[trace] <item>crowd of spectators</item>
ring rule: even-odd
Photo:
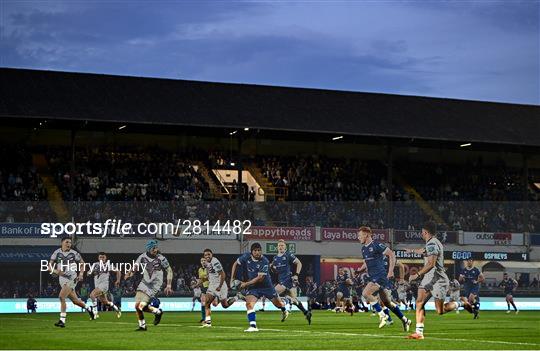
[[[347,226],[369,225],[375,228],[393,227],[400,229],[416,229],[428,216],[418,205],[418,199],[404,191],[401,182],[410,184],[442,219],[441,228],[448,230],[534,232],[540,230],[540,191],[530,186],[526,195],[529,202],[525,203],[522,170],[508,167],[501,163],[495,166],[484,166],[481,159],[471,164],[455,165],[411,163],[395,163],[394,172],[402,177],[400,182],[395,182],[392,197],[386,184],[387,170],[383,164],[375,161],[366,162],[344,159],[330,159],[319,156],[304,157],[261,157],[257,161],[264,175],[274,186],[287,188],[288,198],[292,203],[275,203],[268,206],[269,219],[275,224],[296,225]]]
[[[481,158],[475,162],[457,165],[439,164],[401,164],[397,165],[398,170],[430,205],[442,216],[445,223],[441,223],[445,229],[477,231],[510,231],[521,232],[525,231],[534,232],[540,230],[539,202],[540,198],[540,191],[531,186],[533,182],[524,185],[523,170],[506,166],[502,161],[494,166],[485,166]]]
[[[156,148],[76,148],[74,155],[69,147],[51,147],[39,151],[46,154],[51,173],[62,194],[69,212],[78,221],[99,221],[105,218],[122,218],[129,222],[174,221],[178,219],[207,219],[211,221],[230,219],[248,219],[257,225],[271,225],[345,227],[368,225],[377,228],[415,229],[429,217],[419,205],[419,199],[404,190],[403,181],[411,185],[442,219],[441,228],[448,230],[536,232],[540,231],[540,190],[531,185],[527,188],[524,183],[522,170],[507,166],[503,163],[486,167],[481,159],[473,163],[455,165],[445,164],[395,162],[394,169],[395,179],[391,191],[387,183],[387,167],[379,161],[366,161],[342,158],[330,158],[318,155],[289,157],[259,156],[250,159],[259,166],[264,176],[278,189],[285,189],[285,201],[265,202],[216,200],[211,196],[208,182],[198,171],[197,163],[204,162],[210,167],[230,166],[229,158],[222,152],[206,152],[198,150],[174,152]],[[30,222],[51,221],[55,217],[47,201],[47,191],[32,161],[32,153],[23,147],[2,146],[0,153],[4,161],[0,170],[0,220],[7,222]],[[6,201],[16,201],[14,207]]]
[[[119,149],[110,150],[96,149],[76,149],[74,157],[76,162],[72,162],[72,151],[67,148],[48,149],[47,155],[49,163],[65,199],[76,201],[145,201],[196,200],[204,199],[208,196],[209,188],[205,178],[194,168],[194,161],[202,158],[196,152],[175,153],[159,149],[148,148],[139,150]]]
[[[33,201],[45,200],[47,197],[47,193],[42,181],[39,176],[32,162],[32,156],[25,149],[14,147],[0,146],[0,158],[2,162],[0,169],[0,201],[20,201],[24,200]]]

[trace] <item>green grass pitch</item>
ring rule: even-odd
[[[89,321],[87,315],[82,313],[69,313],[65,329],[52,326],[58,320],[58,314],[40,314],[26,315],[22,314],[0,315],[0,349],[194,349],[203,350],[226,349],[266,350],[319,349],[422,349],[426,350],[453,349],[463,350],[480,349],[540,349],[540,312],[533,311],[507,315],[502,311],[482,311],[478,320],[473,320],[470,314],[463,312],[459,314],[451,313],[441,316],[428,311],[425,330],[426,340],[406,340],[401,323],[396,321],[393,326],[378,329],[378,318],[366,313],[356,314],[352,317],[347,314],[324,311],[314,311],[313,324],[309,326],[299,311],[293,311],[288,320],[282,323],[278,312],[257,312],[258,333],[246,333],[242,331],[247,327],[246,313],[234,312],[214,312],[213,317],[213,328],[202,328],[197,324],[200,314],[184,312],[166,312],[159,326],[152,326],[153,315],[147,314],[148,332],[135,332],[137,322],[134,313],[124,313],[121,319],[117,319],[113,312],[101,313],[100,319]]]

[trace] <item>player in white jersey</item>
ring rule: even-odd
[[[138,265],[133,268],[139,267],[142,271],[143,276],[136,290],[135,301],[135,307],[139,324],[137,331],[146,331],[147,329],[144,317],[144,312],[150,312],[154,314],[154,326],[160,323],[163,313],[161,309],[150,305],[151,300],[160,292],[163,283],[164,269],[167,274],[166,278],[167,284],[164,293],[169,296],[172,292],[172,284],[173,272],[167,259],[159,253],[156,240],[149,240],[146,245],[146,252],[140,255],[135,262]],[[125,280],[129,279],[135,271],[133,269],[126,273]]]
[[[109,287],[110,283],[110,272],[114,272],[116,275],[115,287],[120,287],[121,273],[120,271],[111,270],[110,262],[104,252],[100,252],[98,255],[98,261],[93,264],[88,274],[94,276],[94,290],[90,293],[90,297],[92,304],[93,319],[99,318],[97,306],[97,301],[99,300],[103,306],[109,306],[116,312],[117,318],[121,318],[121,310],[113,302],[108,300]]]
[[[196,301],[202,302],[201,301],[201,297],[202,293],[201,286],[202,282],[194,276],[193,276],[191,280],[190,286],[193,291],[192,306],[191,312],[192,310],[193,312],[195,305]]]
[[[456,310],[462,306],[472,313],[472,306],[464,299],[461,301],[444,303],[449,284],[449,280],[444,267],[444,252],[442,243],[436,237],[436,224],[433,222],[427,222],[422,228],[422,237],[426,244],[425,249],[411,250],[417,253],[424,255],[424,267],[418,272],[418,276],[422,279],[418,289],[418,295],[416,303],[416,332],[408,336],[409,339],[424,339],[424,322],[425,318],[424,307],[428,300],[433,296],[435,299],[435,304],[436,310],[439,315]]]
[[[220,262],[217,258],[213,256],[213,252],[209,249],[205,249],[203,253],[205,261],[205,267],[208,275],[209,285],[205,297],[205,321],[202,326],[205,327],[211,327],[211,306],[217,306],[220,302],[223,308],[227,308],[234,303],[238,299],[235,297],[228,298],[228,287],[225,281],[226,275]]]
[[[407,300],[407,294],[408,284],[404,279],[400,279],[398,282],[397,287],[398,297],[398,301],[396,301],[400,304],[403,304],[406,312],[408,308],[406,300]]]
[[[84,272],[84,262],[80,254],[76,251],[72,249],[72,240],[68,237],[64,237],[61,241],[61,248],[55,250],[51,256],[48,269],[50,274],[58,277],[61,288],[59,295],[61,309],[59,321],[54,325],[58,327],[64,328],[67,314],[66,298],[69,298],[73,304],[78,306],[89,313],[92,319],[93,315],[91,308],[87,308],[82,300],[80,300],[75,291],[76,284],[83,280]]]
[[[455,279],[450,280],[448,293],[449,295],[449,301],[453,301],[455,302],[460,301],[460,290],[461,286],[458,280],[454,278]],[[456,309],[456,313],[460,314],[459,313],[459,309]]]

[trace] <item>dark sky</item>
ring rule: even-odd
[[[540,1],[423,1],[419,2],[365,1],[236,2],[224,1],[22,1],[1,0],[1,27],[0,66],[16,67],[228,82],[234,82],[404,94],[532,104],[540,105],[540,36],[539,31]]]

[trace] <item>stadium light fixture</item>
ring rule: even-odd
[[[231,134],[231,136],[237,133],[239,131],[236,130],[234,131],[229,133],[230,136]]]
[[[465,144],[461,144],[460,147],[467,147],[472,145],[472,143],[463,143]]]
[[[244,128],[244,131],[249,131],[249,128],[245,127],[247,128]]]
[[[343,136],[335,136],[337,137],[333,137],[332,140],[334,141],[338,140],[343,139]]]
[[[230,166],[235,166],[235,163],[234,162],[230,162]]]
[[[121,130],[127,127],[127,125],[123,125],[119,127],[118,130]]]

